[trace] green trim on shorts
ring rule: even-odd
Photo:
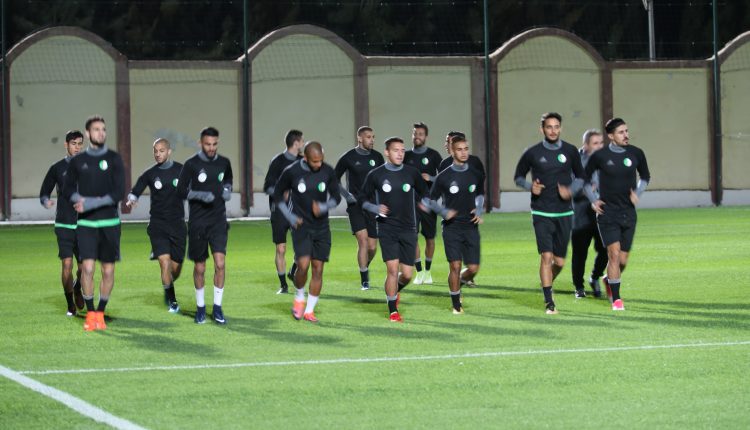
[[[71,224],[55,223],[54,226],[56,228],[62,228],[74,230],[77,229],[77,225],[75,224]]]
[[[115,226],[120,225],[120,218],[111,218],[113,219],[91,220],[78,220],[78,225],[87,227],[96,228],[111,227]]]
[[[556,218],[559,217],[571,216],[575,213],[572,210],[567,212],[561,213],[551,213],[532,210],[530,214],[535,215],[546,217]]]

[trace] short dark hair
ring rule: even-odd
[[[395,142],[401,143],[403,144],[404,142],[402,138],[395,136],[394,136],[386,139],[384,143],[387,150],[388,149],[389,149],[391,144]]]
[[[71,130],[66,133],[65,140],[65,142],[69,142],[76,139],[80,138],[83,139],[83,135],[81,131],[77,130]]]
[[[323,154],[323,149],[321,144],[317,141],[309,141],[305,143],[304,148],[304,155],[306,156],[310,156],[314,154]]]
[[[467,140],[464,134],[462,132],[451,137],[449,143],[450,141],[451,148],[453,148],[455,144],[459,143],[460,142],[467,142]]]
[[[169,150],[170,148],[171,150],[171,144],[168,139],[164,138],[158,138],[153,142],[152,146],[154,146],[154,147],[159,143],[164,142]]]
[[[624,124],[626,124],[625,121],[621,118],[617,117],[611,119],[606,122],[605,127],[606,132],[609,134],[613,133],[618,127]]]
[[[205,136],[212,137],[219,137],[219,132],[216,128],[209,126],[201,130],[200,134],[200,138],[207,137]]]
[[[357,132],[357,136],[361,136],[362,134],[363,133],[368,131],[372,132],[373,130],[371,127],[367,126],[362,126],[358,128]]]
[[[413,128],[415,129],[419,128],[424,129],[426,137],[429,133],[427,125],[420,121],[420,122],[415,123],[413,124]]]
[[[557,119],[560,124],[562,124],[562,117],[559,113],[555,112],[545,112],[541,117],[541,126],[543,127],[546,120],[550,118],[552,118]]]
[[[92,115],[86,120],[85,124],[85,128],[88,132],[90,129],[91,124],[95,122],[101,122],[106,124],[104,119],[102,116],[98,115]]]
[[[291,148],[293,145],[295,141],[301,140],[303,136],[303,132],[299,130],[294,129],[290,129],[287,133],[285,137],[285,143],[287,148]]]

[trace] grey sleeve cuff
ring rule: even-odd
[[[223,200],[228,201],[231,199],[232,190],[232,186],[231,184],[227,184],[223,186],[222,196]]]
[[[440,205],[437,201],[430,199],[426,197],[421,200],[422,204],[427,207],[431,211],[441,215],[441,217],[445,218],[450,210]]]
[[[275,187],[273,186],[269,186],[265,191],[266,194],[270,196],[272,196],[275,190]]]
[[[82,199],[83,197],[77,192],[76,192],[72,194],[70,198],[71,203],[76,203]]]
[[[276,206],[278,207],[277,208],[282,214],[289,223],[291,226],[296,227],[297,221],[297,217],[294,215],[286,204],[280,204]]]
[[[435,182],[436,176],[428,175],[429,179],[429,182]]]
[[[476,205],[475,215],[479,217],[480,216],[484,213],[484,209],[485,199],[484,195],[479,195],[475,197],[475,207]]]
[[[100,207],[112,205],[114,202],[111,196],[107,195],[102,197],[89,197],[84,199],[83,210],[84,212],[99,208]]]
[[[47,195],[40,197],[40,202],[46,209],[46,205],[49,200],[50,200],[50,196],[45,196]]]
[[[598,194],[594,192],[590,183],[586,183],[583,188],[583,190],[586,196],[591,203],[594,203],[597,199],[598,201]]]
[[[357,201],[354,195],[353,195],[347,190],[343,187],[340,187],[340,193],[342,197],[346,200],[347,204],[353,204]]]
[[[363,209],[376,215],[379,215],[379,206],[373,203],[369,202],[365,202],[362,206]]]
[[[636,194],[639,198],[646,189],[649,183],[649,181],[645,180],[639,180],[638,186],[637,187],[635,191]]]
[[[137,196],[136,197],[133,193],[129,193],[127,197],[128,201],[135,202],[137,202],[139,200]]]
[[[321,212],[322,213],[326,213],[331,209],[335,208],[337,205],[336,199],[330,198],[325,203],[319,204],[319,208]]]
[[[583,179],[577,178],[573,180],[571,185],[570,188],[571,195],[575,196],[583,187],[584,182]]]
[[[528,181],[527,181],[525,177],[520,177],[515,178],[515,184],[519,187],[527,191],[531,191],[532,187],[532,184]]]
[[[201,201],[206,203],[210,203],[216,198],[211,192],[205,191],[194,191],[189,191],[187,196],[188,200],[196,200]]]

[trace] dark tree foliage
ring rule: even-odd
[[[243,0],[148,0],[125,1],[103,0],[6,0],[6,48],[30,34],[46,27],[65,25],[82,27],[102,37],[131,59],[180,59],[203,60],[235,59],[243,53]],[[248,36],[250,46],[275,29],[294,24],[314,24],[333,31],[366,55],[477,55],[483,53],[483,2],[476,0],[440,0],[428,1],[390,0],[341,0],[337,1],[247,0]],[[528,29],[545,26],[565,29],[587,41],[607,59],[642,59],[648,57],[648,37],[647,14],[640,0],[489,0],[489,48],[492,52],[514,36]],[[657,58],[708,58],[712,51],[712,0],[655,0],[655,13]],[[720,32],[719,47],[743,32],[750,30],[750,0],[718,0]]]

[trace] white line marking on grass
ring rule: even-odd
[[[632,351],[670,349],[716,347],[750,345],[750,341],[660,345],[645,345],[613,347],[545,350],[510,351],[502,351],[475,353],[436,355],[369,358],[349,358],[295,361],[260,362],[166,366],[138,367],[108,368],[33,370],[21,371],[17,373],[35,375],[95,373],[100,372],[126,372],[178,370],[219,369],[232,368],[282,366],[363,363],[442,360],[450,359],[479,358],[513,356],[522,356],[577,353],[594,353]]]
[[[115,416],[93,405],[63,391],[57,389],[41,383],[37,381],[5,367],[0,366],[0,375],[30,389],[59,402],[82,415],[89,417],[98,422],[104,423],[116,429],[131,430],[145,430],[144,428],[127,420]]]

